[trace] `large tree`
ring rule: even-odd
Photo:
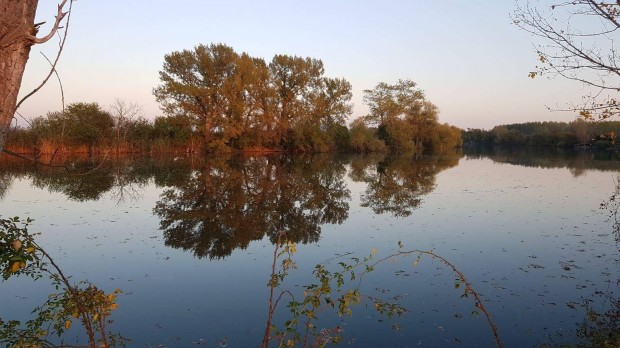
[[[583,101],[573,105],[569,105],[567,109],[577,111],[586,119],[604,119],[614,116],[620,115],[620,101],[617,96],[620,89],[620,58],[616,46],[619,38],[620,22],[620,1],[584,0],[561,1],[542,1],[535,6],[528,1],[520,3],[512,18],[516,25],[540,38],[542,43],[537,47],[537,54],[541,63],[529,76],[533,78],[539,75],[560,76],[577,82],[585,86],[588,94],[584,96]]]
[[[223,44],[213,44],[209,45],[198,45],[192,50],[184,50],[166,55],[163,68],[160,72],[161,84],[152,91],[162,105],[165,112],[170,115],[179,115],[184,114],[199,120],[202,125],[206,142],[210,141],[215,131],[223,126],[222,122],[228,109],[232,108],[230,101],[226,101],[222,91],[231,87],[235,79],[236,65],[239,55],[230,47]]]
[[[198,45],[192,50],[184,50],[166,55],[163,68],[160,73],[161,84],[153,91],[167,115],[185,115],[196,121],[204,132],[206,149],[212,151],[258,147],[278,148],[296,150],[325,148],[329,132],[337,133],[338,129],[345,128],[345,120],[351,112],[351,86],[345,79],[333,79],[324,77],[323,63],[316,59],[282,55],[276,55],[268,66],[262,58],[251,57],[246,53],[238,54],[230,47],[223,44]]]
[[[291,129],[304,120],[310,117],[312,101],[321,88],[324,69],[322,61],[315,59],[284,55],[276,55],[273,59],[269,66],[272,80],[272,85],[275,91],[277,109],[276,114],[277,125],[280,136],[285,131]]]
[[[394,84],[390,84],[383,82],[378,83],[373,90],[364,90],[364,101],[370,109],[370,112],[366,119],[368,123],[380,126],[384,125],[390,121],[397,119],[402,119],[414,110],[419,109],[421,104],[425,99],[423,91],[417,88],[417,84],[413,81],[408,79],[401,80]]]
[[[63,10],[68,0],[63,0],[58,6],[58,12],[50,33],[42,37],[37,37],[38,29],[42,23],[34,24],[38,0],[0,0],[0,151],[4,149],[4,145],[8,131],[16,110],[17,100],[26,64],[28,60],[31,48],[35,44],[45,43],[55,35],[67,13]]]

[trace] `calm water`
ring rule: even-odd
[[[399,240],[408,249],[430,250],[450,261],[467,277],[491,314],[505,347],[525,347],[576,342],[589,308],[603,314],[618,297],[620,279],[618,233],[609,217],[611,207],[600,209],[615,191],[620,163],[605,155],[548,152],[542,153],[499,151],[417,158],[373,156],[219,157],[205,162],[183,158],[109,160],[90,176],[70,176],[48,169],[33,169],[29,164],[5,158],[0,164],[0,215],[35,218],[32,231],[42,232],[39,241],[73,279],[86,279],[107,290],[122,289],[112,329],[133,340],[130,347],[180,347],[202,345],[209,347],[257,347],[262,339],[267,315],[272,256],[279,231],[286,231],[288,238],[298,243],[294,259],[298,265],[281,286],[301,299],[304,285],[316,282],[311,273],[318,262],[339,271],[338,263],[370,255],[374,247],[376,260],[397,252]],[[339,317],[329,309],[318,311],[317,328],[342,328],[342,344],[363,347],[495,347],[495,340],[485,317],[472,314],[476,309],[472,298],[461,298],[463,288],[455,289],[455,273],[436,259],[424,255],[415,267],[416,256],[396,257],[379,264],[359,282],[363,301],[352,308],[352,316]],[[25,279],[12,279],[0,285],[0,318],[23,319],[53,291],[44,282]],[[401,304],[408,313],[390,318],[375,311],[374,298]],[[291,314],[282,302],[276,313],[275,324],[281,327]],[[98,165],[97,160],[74,163],[76,173]],[[80,332],[76,325],[66,338],[71,343]],[[344,288],[358,287],[358,282],[347,281]]]

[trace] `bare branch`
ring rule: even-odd
[[[557,76],[576,82],[597,92],[584,99],[584,103],[578,107],[572,107],[567,110],[579,112],[582,117],[592,119],[596,116],[602,120],[620,114],[620,107],[615,96],[620,92],[620,57],[615,47],[616,37],[620,31],[620,3],[616,1],[576,0],[559,2],[548,7],[546,11],[534,7],[526,0],[524,4],[519,4],[513,15],[513,22],[521,29],[541,39],[545,42],[536,48],[538,58],[542,64],[528,75],[533,78],[540,75]],[[606,92],[607,96],[601,92]]]
[[[65,14],[68,14],[67,19],[65,25],[65,29],[56,57],[48,74],[38,86],[25,96],[16,104],[15,111],[18,110],[22,103],[33,95],[41,89],[48,81],[52,74],[56,73],[56,66],[59,60],[64,47],[69,29],[70,20],[72,11],[73,0],[70,0],[69,5],[69,9]],[[63,6],[67,0],[63,0],[63,2],[59,6],[59,12]],[[55,33],[57,29],[57,25],[55,25],[56,29],[54,32]],[[57,17],[57,23],[58,21],[58,15]],[[64,15],[62,16],[64,19]],[[63,107],[64,110],[64,104]]]
[[[54,36],[58,29],[62,28],[60,24],[66,15],[70,13],[71,7],[73,0],[71,0],[70,5],[69,11],[63,13],[63,8],[68,0],[63,0],[58,6],[57,14],[55,17],[55,22],[52,28],[49,33],[45,36],[41,38],[37,38],[36,36],[31,36],[32,42],[36,44],[41,44],[46,42],[50,40]],[[41,24],[43,23],[39,23],[39,25]]]

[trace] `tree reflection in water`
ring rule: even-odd
[[[346,168],[341,161],[333,161],[327,156],[303,156],[297,157],[278,156],[218,158],[202,163],[198,169],[193,170],[187,181],[164,190],[153,211],[161,220],[160,226],[164,233],[166,245],[193,251],[197,257],[220,258],[230,255],[234,249],[247,247],[251,241],[262,239],[266,234],[274,243],[280,231],[287,231],[289,238],[296,243],[318,242],[322,224],[340,224],[348,218],[350,192],[345,183]]]
[[[14,178],[26,178],[31,180],[33,186],[65,194],[70,200],[81,201],[98,200],[107,195],[118,204],[140,198],[142,190],[151,182],[164,189],[152,212],[159,218],[166,245],[193,252],[197,257],[222,258],[229,255],[237,248],[245,248],[253,241],[268,237],[274,244],[280,232],[286,232],[289,239],[296,243],[318,242],[323,224],[341,224],[348,218],[351,193],[346,180],[362,182],[367,185],[361,198],[362,205],[371,208],[376,214],[389,213],[399,217],[409,216],[422,202],[422,197],[434,190],[436,173],[458,164],[459,156],[453,155],[425,157],[416,159],[409,157],[388,157],[384,155],[340,156],[331,154],[313,155],[278,155],[264,156],[216,156],[207,160],[180,158],[152,159],[110,158],[102,164],[100,160],[89,158],[74,159],[65,163],[73,173],[90,172],[86,175],[68,175],[65,171],[54,168],[35,166],[27,162],[3,158],[3,166],[0,170],[0,194],[6,191]]]
[[[454,155],[426,157],[416,159],[405,156],[394,157],[378,156],[356,157],[351,163],[352,170],[351,175],[352,180],[366,183],[367,187],[361,198],[361,206],[369,207],[377,214],[390,213],[397,217],[407,217],[421,204],[423,196],[429,194],[435,188],[435,177],[437,173],[445,169],[453,167],[458,164],[460,156]]]
[[[160,226],[164,233],[166,245],[193,251],[197,257],[221,258],[229,255],[237,248],[246,248],[252,240],[261,240],[266,234],[274,244],[280,231],[284,231],[293,243],[309,243],[318,241],[322,224],[340,224],[348,218],[350,192],[345,181],[348,161],[328,155],[312,156],[277,156],[245,158],[235,157],[214,159],[201,164],[185,182],[170,187],[163,192],[153,211],[161,220]],[[362,198],[363,205],[371,207],[375,213],[389,212],[397,216],[407,216],[420,205],[422,196],[433,191],[436,173],[457,164],[459,159],[455,156],[418,160],[410,158],[389,158],[373,156],[357,157],[350,162],[352,180],[365,182],[368,186]]]

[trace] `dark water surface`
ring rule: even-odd
[[[609,217],[614,204],[600,208],[615,191],[620,164],[612,155],[549,151],[497,151],[420,157],[351,156],[337,155],[301,156],[216,157],[205,161],[183,158],[109,160],[90,175],[76,176],[6,158],[0,162],[0,215],[35,218],[31,231],[42,232],[39,241],[69,275],[91,281],[107,291],[120,287],[119,308],[112,314],[114,330],[133,340],[130,347],[187,347],[197,345],[209,347],[255,347],[260,344],[266,323],[274,245],[281,230],[298,246],[293,258],[297,265],[280,287],[303,299],[303,286],[317,281],[311,273],[318,262],[335,271],[354,257],[368,257],[376,249],[375,261],[398,251],[399,240],[406,249],[430,250],[450,261],[470,282],[490,314],[506,347],[523,347],[580,342],[588,311],[607,312],[618,299],[620,277],[618,233]],[[344,288],[360,287],[361,303],[352,307],[352,315],[339,317],[330,309],[319,310],[315,325],[319,328],[342,328],[342,344],[363,347],[495,347],[495,338],[486,318],[471,297],[461,298],[464,289],[455,287],[455,273],[432,256],[414,256],[392,258],[380,263],[360,281],[346,281]],[[53,291],[42,281],[34,282],[27,278],[7,280],[0,285],[0,318],[23,319]],[[374,298],[396,303],[406,308],[407,314],[390,318],[375,311]],[[291,314],[282,301],[275,315],[275,325],[282,327]],[[74,163],[74,172],[85,171],[100,164],[95,160]],[[67,335],[70,344],[81,331],[77,325]]]

